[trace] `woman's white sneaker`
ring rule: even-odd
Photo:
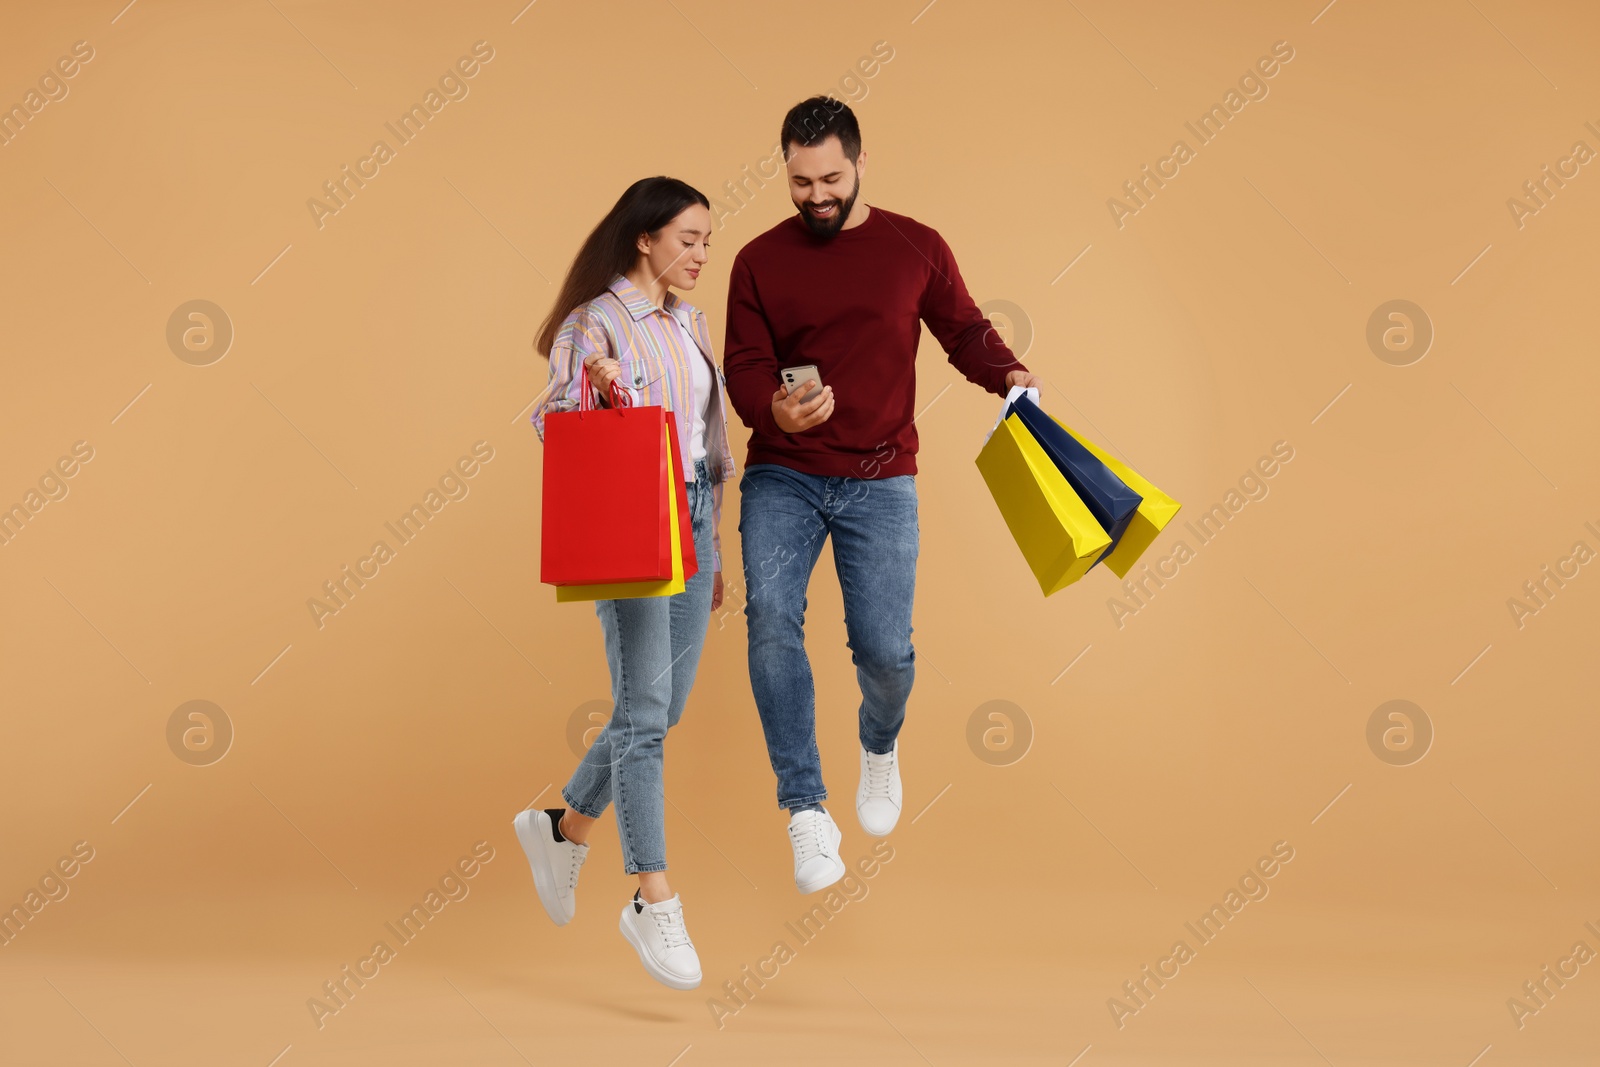
[[[837,881],[845,874],[846,868],[838,853],[838,847],[843,835],[826,810],[804,810],[793,814],[788,825],[788,830],[794,855],[794,876],[798,890],[803,894],[813,893]]]
[[[885,754],[872,754],[862,747],[860,762],[860,776],[856,801],[858,820],[865,831],[872,836],[886,837],[896,826],[902,808],[902,787],[898,764],[898,739],[890,752]]]
[[[565,809],[529,810],[521,811],[514,819],[514,828],[518,839],[529,861],[540,900],[553,922],[558,926],[567,924],[575,915],[575,887],[579,872],[590,848],[587,844],[577,844],[560,836],[559,821]]]
[[[674,989],[689,990],[699,986],[702,975],[698,956],[686,929],[680,897],[676,894],[667,900],[655,903],[645,903],[636,891],[635,897],[624,906],[620,917],[619,928],[623,936],[636,951],[647,973],[656,980]]]

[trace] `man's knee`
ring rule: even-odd
[[[774,582],[763,582],[753,586],[748,590],[745,610],[748,628],[752,630],[768,630],[803,629],[808,600],[804,586],[787,586]]]
[[[866,642],[851,642],[852,661],[858,669],[869,676],[886,677],[897,677],[912,670],[914,665],[914,650],[909,641],[903,643],[876,641]]]

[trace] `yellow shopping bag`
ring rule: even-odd
[[[686,585],[685,569],[680,528],[680,522],[688,520],[688,516],[680,514],[678,505],[681,493],[668,491],[667,495],[669,503],[670,542],[673,547],[672,579],[630,583],[568,585],[556,586],[557,603],[667,596],[685,591]],[[667,469],[671,478],[680,469],[673,460],[676,447],[672,422],[663,421],[663,431],[667,444]]]
[[[1142,501],[1117,545],[1105,558],[1104,563],[1119,577],[1125,577],[1140,556],[1162,530],[1178,513],[1182,505],[1120,461],[1111,456],[1085,437],[1051,416],[1057,424],[1078,441],[1134,491],[1142,496]]]
[[[975,461],[1011,533],[1047,597],[1075,581],[1090,568],[1112,540],[1016,414],[1011,414],[997,425]]]

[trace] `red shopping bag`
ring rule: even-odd
[[[695,568],[691,539],[680,533],[689,523],[686,488],[680,483],[676,493],[668,493],[669,523],[676,550],[673,555],[674,574],[668,579],[642,582],[569,584],[555,587],[556,601],[560,603],[638,598],[669,597],[685,591],[687,579],[695,571],[685,569],[684,544],[691,546],[686,566]],[[664,437],[673,455],[673,471],[680,471],[676,457],[678,449],[673,425],[670,420],[662,425]]]
[[[665,431],[670,428],[663,407],[633,407],[627,394],[612,383],[612,408],[596,409],[586,382],[577,411],[551,413],[545,417],[541,559],[541,583],[557,585],[652,581],[672,578],[674,557],[667,494],[673,492]]]

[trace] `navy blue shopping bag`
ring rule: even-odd
[[[1007,414],[1014,411],[1110,537],[1111,543],[1096,560],[1096,564],[1116,547],[1141,503],[1143,498],[1129,486],[1060,425],[1025,395],[1020,395],[1010,405]]]

